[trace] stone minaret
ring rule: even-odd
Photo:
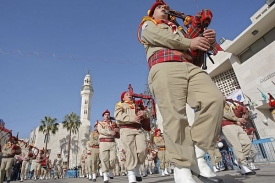
[[[81,104],[81,108],[80,119],[82,124],[81,125],[79,129],[79,133],[75,135],[78,140],[78,145],[79,149],[77,153],[76,154],[77,164],[76,166],[80,164],[80,158],[83,151],[85,149],[86,143],[89,139],[90,131],[90,123],[91,105],[91,101],[94,91],[92,86],[91,77],[88,70],[88,72],[84,78],[84,82],[81,89],[81,98],[82,96]],[[73,164],[76,164],[72,162],[70,162]]]
[[[81,95],[82,99],[81,104],[81,112],[80,116],[82,124],[83,125],[90,125],[90,119],[91,103],[91,99],[93,95],[94,92],[92,87],[90,73],[89,75],[89,70],[88,72],[84,79],[84,83],[81,89]]]

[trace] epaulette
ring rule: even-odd
[[[117,102],[116,105],[117,106],[121,107],[122,109],[122,103],[121,102]]]
[[[144,22],[148,21],[152,21],[153,23],[157,25],[157,23],[152,17],[148,16],[144,16],[143,18],[142,16],[142,20],[138,27],[138,32],[137,36],[140,43],[144,45],[148,45],[148,43],[144,42],[141,38],[140,33],[141,29],[145,29],[144,28],[143,26]]]
[[[116,105],[117,106],[121,108],[122,110],[123,112],[124,110],[122,103],[123,102],[117,102]]]

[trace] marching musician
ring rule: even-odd
[[[145,134],[142,128],[142,124],[140,123],[143,118],[149,118],[148,113],[142,110],[136,114],[135,106],[129,93],[130,92],[123,92],[120,98],[121,102],[116,103],[114,116],[120,128],[120,132],[121,142],[124,149],[126,153],[126,160],[125,165],[128,172],[128,179],[130,183],[138,181],[142,181],[141,175],[139,170],[141,165],[145,162],[147,145],[146,146]]]
[[[110,112],[106,109],[101,116],[105,119],[104,120],[99,122],[97,127],[99,135],[99,151],[101,163],[101,169],[103,173],[103,175],[104,183],[108,183],[109,182],[109,178],[112,179],[114,178],[113,173],[113,169],[115,168],[116,154],[116,148],[115,139],[114,137],[118,131],[118,129],[117,128],[113,129],[112,123],[110,119]]]
[[[86,175],[86,168],[85,164],[86,154],[86,148],[85,148],[82,153],[81,156],[80,161],[81,159],[81,169],[80,176],[78,177],[83,177],[83,179]]]
[[[157,153],[154,149],[148,148],[147,159],[146,157],[145,165],[145,169],[148,169],[151,176],[154,172],[155,166],[155,164],[154,160],[157,155]]]
[[[98,124],[97,122],[94,126],[94,130],[90,135],[91,152],[91,157],[90,161],[91,171],[89,174],[92,174],[91,180],[95,182],[96,181],[96,177],[98,169],[99,153],[99,134],[97,128]]]
[[[54,161],[54,168],[53,166],[54,170],[54,179],[57,179],[62,178],[62,173],[63,175],[62,171],[63,159],[61,156],[61,152],[58,152],[57,155],[57,157]]]
[[[23,149],[22,150],[22,154],[21,154],[23,162],[22,160],[22,164],[20,178],[20,182],[24,182],[22,181],[27,179],[26,175],[27,177],[27,174],[29,165],[31,162],[31,160],[35,159],[35,156],[32,150],[33,146],[30,144],[26,144],[27,147]]]
[[[86,143],[87,154],[86,155],[87,161],[87,165],[88,177],[86,177],[90,180],[92,180],[92,172],[91,168],[92,164],[92,158],[91,160],[92,156],[92,150],[91,143],[92,142],[88,141]]]
[[[229,104],[226,102],[224,109],[224,116],[222,122],[222,131],[225,136],[227,139],[232,145],[234,153],[237,159],[238,163],[241,168],[241,173],[245,175],[253,175],[257,173],[253,171],[248,167],[247,157],[248,158],[250,153],[252,144],[248,136],[241,126],[242,124],[247,122],[246,118],[239,118],[235,116],[235,114]]]
[[[167,170],[168,166],[168,162],[166,158],[166,151],[164,138],[161,134],[161,130],[160,129],[156,129],[154,135],[154,142],[156,145],[158,149],[158,151],[157,156],[160,162],[160,167],[162,176],[170,175],[169,174]]]
[[[119,156],[119,161],[121,170],[121,174],[122,176],[126,176],[126,166],[125,168],[126,156],[125,151],[123,148],[119,151],[118,158]]]
[[[248,120],[249,120],[248,116],[249,112],[246,106],[241,102],[230,99],[226,99],[226,101],[231,103],[232,104],[231,106],[234,113],[237,118],[244,118],[245,120],[245,122],[239,123],[241,122],[237,122],[237,125],[239,125],[249,137],[250,141],[253,141],[255,132],[256,130],[252,127],[250,125]],[[255,159],[258,152],[254,145],[252,143],[249,155],[249,157],[247,157],[248,163],[249,166],[251,170],[257,170],[259,169],[255,167],[254,162]]]
[[[209,149],[215,149],[214,145],[220,129],[220,125],[222,117],[224,104],[224,99],[221,92],[212,81],[209,75],[200,68],[202,62],[197,62],[197,60],[193,60],[190,51],[198,50],[205,51],[212,50],[216,45],[216,32],[212,29],[203,30],[203,36],[197,37],[191,39],[185,38],[184,34],[178,30],[175,24],[168,19],[170,19],[166,13],[169,8],[163,1],[157,0],[152,6],[147,17],[144,17],[140,27],[142,28],[141,41],[144,45],[150,71],[148,79],[149,87],[158,102],[159,109],[163,119],[165,145],[167,150],[167,158],[171,163],[175,164],[174,174],[175,182],[179,183],[183,182],[192,183],[196,182],[192,177],[190,167],[195,173],[200,174],[199,179],[207,180],[209,182],[224,182],[220,179],[215,177],[216,176],[206,164],[204,158],[205,152]],[[193,108],[198,107],[195,116],[195,121],[193,125],[189,127],[186,115],[186,102]]]
[[[5,174],[6,172],[7,182],[10,182],[11,170],[12,166],[14,162],[14,156],[20,154],[21,154],[21,149],[19,145],[17,145],[18,138],[14,137],[15,136],[10,136],[10,137],[7,142],[2,149],[2,158],[0,170],[1,170],[0,175],[0,179],[1,183],[3,183]]]
[[[38,180],[40,178],[41,172],[41,167],[42,167],[41,163],[45,161],[46,157],[44,149],[45,148],[41,149],[40,148],[38,155],[37,155],[35,160],[36,160],[34,171],[34,180]]]

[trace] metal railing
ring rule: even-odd
[[[275,139],[271,137],[271,138],[260,139],[258,140],[254,140],[252,143],[256,149],[257,151],[257,153],[254,160],[251,160],[256,164],[268,164],[271,162],[275,162]],[[235,154],[234,156],[233,149],[231,148],[229,148],[228,155],[229,155],[229,159],[231,160],[233,164],[233,168],[237,170],[239,168],[237,164]],[[213,166],[212,164],[211,166],[211,162],[209,154],[205,154],[205,159],[208,165],[212,170]],[[225,167],[221,159],[221,162],[219,163],[220,167]]]
[[[256,140],[252,142],[255,147],[256,148],[258,152],[257,154],[254,162],[257,163],[264,163],[275,162],[275,139],[273,138],[264,138],[266,139],[262,139]]]

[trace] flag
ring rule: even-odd
[[[244,97],[243,93],[241,89],[238,89],[234,91],[234,92],[225,98],[230,99],[237,101],[242,102],[244,101]]]
[[[247,98],[248,98],[250,104],[251,102],[252,106],[256,106],[257,104],[253,101],[252,101],[250,97],[249,97],[245,94],[243,95]]]
[[[267,96],[260,90],[257,88],[261,93],[263,99],[266,100],[267,100]]]

